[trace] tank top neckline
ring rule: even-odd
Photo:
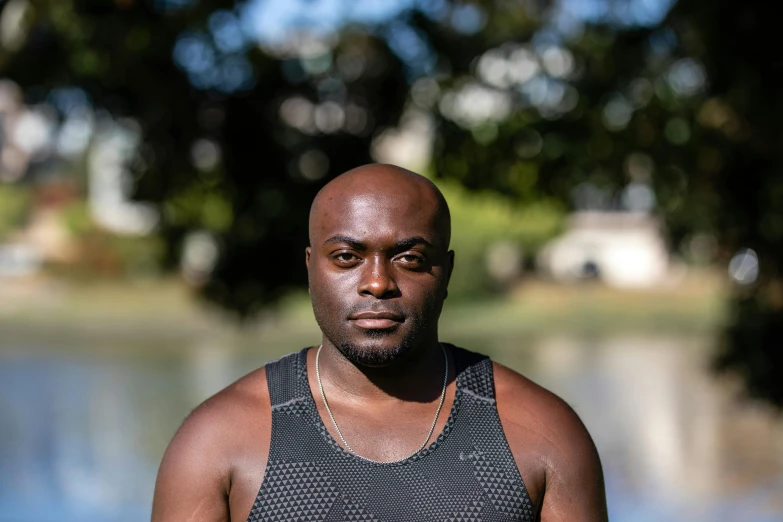
[[[402,466],[422,459],[432,453],[444,443],[450,433],[459,413],[462,401],[463,375],[463,369],[459,363],[459,349],[447,343],[443,343],[450,349],[454,363],[456,387],[454,398],[446,423],[436,438],[429,445],[405,459],[393,462],[376,462],[362,458],[350,452],[337,442],[328,430],[317,408],[313,394],[309,384],[309,371],[307,365],[307,354],[311,347],[303,348],[299,353],[297,362],[300,367],[298,374],[299,383],[305,391],[304,397],[315,425],[327,444],[333,448],[340,456],[371,467],[393,467]]]

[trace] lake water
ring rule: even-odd
[[[203,399],[246,372],[301,345],[282,342],[260,349],[251,342],[205,336],[183,344],[152,332],[138,346],[93,335],[23,335],[0,335],[0,522],[124,522],[148,520],[156,469],[166,445],[184,416]],[[710,339],[699,337],[632,335],[579,338],[552,335],[528,339],[497,339],[487,345],[483,335],[455,339],[446,332],[442,339],[489,354],[558,393],[575,408],[594,437],[603,461],[611,519],[618,521],[783,521],[783,422],[766,409],[736,399],[729,382],[717,379],[708,372]]]

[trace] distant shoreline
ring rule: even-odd
[[[237,319],[197,299],[191,289],[173,278],[135,283],[103,282],[86,284],[40,279],[32,281],[0,281],[0,351],[7,351],[10,340],[20,341],[29,347],[39,343],[78,344],[86,339],[106,341],[118,351],[155,349],[161,346],[189,345],[202,339],[230,339],[232,344],[252,346],[269,343],[313,342],[319,336],[306,293],[291,295],[256,319],[240,324]],[[726,314],[726,286],[717,273],[703,271],[691,274],[677,286],[651,290],[621,291],[594,284],[567,286],[531,279],[524,282],[509,295],[497,299],[476,301],[447,301],[441,321],[441,334],[463,338],[479,338],[484,335],[508,338],[558,334],[581,335],[603,335],[623,332],[673,334],[715,334]]]

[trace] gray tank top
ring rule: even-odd
[[[533,521],[535,517],[532,504],[507,443],[496,408],[492,364],[487,357],[448,345],[456,364],[456,392],[454,402],[444,429],[432,444],[405,460],[395,463],[373,463],[357,457],[338,445],[326,429],[318,413],[308,384],[306,364],[306,348],[265,366],[272,406],[272,431],[270,451],[263,481],[249,516],[248,521],[482,521]]]

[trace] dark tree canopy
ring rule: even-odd
[[[491,189],[523,203],[550,197],[565,204],[606,209],[629,207],[628,194],[643,204],[651,188],[675,250],[700,233],[717,238],[718,261],[725,264],[740,248],[752,249],[759,258],[757,282],[736,288],[719,364],[744,374],[750,391],[783,406],[783,240],[783,98],[780,94],[782,71],[774,2],[747,0],[743,2],[679,0],[663,17],[648,13],[648,2],[595,0],[588,16],[567,13],[575,3],[513,0],[413,2],[404,10],[374,23],[347,23],[334,34],[316,37],[304,28],[292,29],[289,40],[261,47],[241,30],[241,17],[248,4],[217,0],[142,0],[88,1],[41,0],[23,13],[19,38],[5,38],[0,55],[0,74],[20,84],[28,103],[40,103],[58,89],[79,87],[95,109],[138,123],[142,141],[132,165],[138,175],[137,198],[159,203],[169,265],[176,263],[186,233],[199,229],[211,230],[221,244],[221,258],[203,287],[205,297],[246,315],[306,281],[300,262],[305,244],[308,206],[320,186],[339,173],[370,161],[373,138],[414,111],[434,120],[433,175],[454,180],[471,189]]]

